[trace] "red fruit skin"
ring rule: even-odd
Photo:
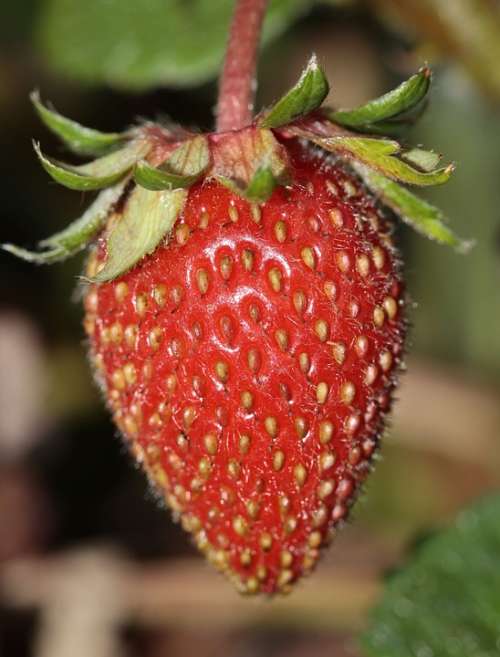
[[[135,457],[159,492],[211,562],[228,575],[242,592],[288,592],[292,583],[315,566],[321,546],[326,545],[346,516],[361,481],[367,476],[389,406],[405,332],[402,289],[398,259],[383,217],[360,182],[331,161],[291,141],[287,145],[292,167],[292,184],[276,189],[269,201],[257,208],[214,181],[201,182],[190,189],[185,209],[168,240],[131,271],[113,282],[89,287],[85,302],[91,358],[115,421]],[[98,248],[88,264],[93,274],[104,255]]]

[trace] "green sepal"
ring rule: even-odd
[[[437,153],[418,148],[413,148],[409,150],[401,152],[401,158],[412,165],[413,165],[426,172],[430,172],[436,169],[441,159],[441,155]]]
[[[200,178],[208,168],[210,161],[210,154],[207,139],[201,135],[185,142],[174,151],[164,164],[154,167],[143,161],[137,163],[134,170],[134,178],[137,183],[148,190],[157,191],[168,189],[188,188]]]
[[[216,176],[217,180],[233,192],[251,202],[256,203],[264,203],[269,199],[276,186],[284,183],[284,179],[277,180],[270,166],[262,165],[255,172],[247,186],[243,186],[235,180],[222,176]]]
[[[316,56],[313,54],[297,83],[289,91],[258,119],[257,124],[263,128],[278,128],[288,124],[295,119],[306,115],[321,106],[329,91],[329,85],[324,73],[318,64]]]
[[[442,212],[437,208],[426,201],[416,196],[406,188],[370,168],[359,163],[354,163],[352,166],[367,186],[382,203],[394,211],[399,218],[420,233],[428,238],[436,241],[441,244],[451,246],[461,252],[466,252],[471,248],[472,243],[461,239],[445,224]]]
[[[429,90],[431,81],[431,70],[425,67],[404,82],[395,89],[363,105],[351,110],[343,110],[331,111],[327,113],[328,118],[338,124],[351,129],[362,132],[391,134],[391,127],[401,127],[401,121],[408,122],[413,118],[412,113],[418,114],[419,109],[423,104]]]
[[[58,162],[47,157],[41,152],[39,144],[34,141],[34,149],[44,169],[55,181],[70,189],[80,191],[90,191],[112,186],[127,174],[127,173],[139,159],[146,155],[150,148],[149,143],[145,140],[137,140],[129,142],[126,147],[87,164],[79,166],[73,166]]]
[[[294,129],[294,134],[309,140],[325,149],[351,161],[360,162],[376,170],[395,181],[413,185],[426,186],[443,184],[448,181],[454,169],[453,165],[431,170],[427,170],[413,164],[411,154],[415,157],[415,151],[410,151],[410,161],[405,161],[405,153],[397,142],[389,139],[349,136],[341,136],[325,137],[307,130]],[[422,155],[419,162],[425,162]]]
[[[123,214],[111,230],[107,240],[107,259],[103,268],[92,281],[100,283],[112,280],[129,270],[145,256],[153,252],[162,240],[168,235],[180,213],[183,209],[187,198],[187,191],[182,189],[170,191],[150,191],[137,186],[131,193],[124,208]]]
[[[113,187],[102,191],[81,217],[74,221],[65,229],[38,243],[43,251],[34,252],[9,244],[2,245],[3,249],[27,261],[39,264],[51,264],[65,259],[72,256],[87,246],[92,239],[102,230],[111,209],[116,204],[123,192],[127,181],[123,181]]]
[[[73,152],[80,155],[98,156],[103,154],[123,143],[127,136],[122,133],[105,133],[85,127],[76,122],[61,115],[56,111],[47,107],[41,102],[39,92],[35,90],[30,95],[30,99],[43,123],[51,131]]]

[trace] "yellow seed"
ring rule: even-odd
[[[196,411],[194,407],[193,406],[189,406],[184,409],[183,414],[183,422],[186,429],[188,429],[193,423],[196,417]]]
[[[189,444],[187,437],[183,434],[182,433],[177,436],[176,442],[179,448],[185,450],[186,450]]]
[[[256,349],[250,349],[247,356],[247,359],[249,367],[252,371],[257,372],[260,368],[261,360],[259,351]]]
[[[339,251],[335,256],[335,260],[338,268],[342,273],[346,273],[350,269],[351,263],[350,256],[344,251]]]
[[[211,455],[215,455],[217,451],[217,443],[218,445],[217,437],[213,434],[209,433],[204,436],[204,443],[206,451]]]
[[[234,205],[230,205],[228,211],[229,217],[231,221],[235,223],[237,222],[239,218],[239,214],[238,210]]]
[[[276,292],[280,292],[282,283],[282,272],[276,267],[274,267],[269,270],[268,274],[268,278],[272,289]]]
[[[248,249],[244,249],[242,253],[242,260],[244,268],[247,271],[251,271],[253,268],[254,259],[254,255],[252,251]]]
[[[232,525],[234,530],[239,536],[243,536],[247,533],[248,529],[248,525],[245,519],[240,514],[233,519]]]
[[[211,465],[210,460],[206,457],[202,457],[199,462],[198,464],[198,468],[199,474],[203,477],[207,477],[209,474],[211,469]]]
[[[316,392],[316,397],[317,401],[319,404],[323,404],[326,402],[328,395],[329,391],[329,387],[327,383],[325,382],[321,382],[317,385]]]
[[[240,563],[244,566],[248,566],[251,564],[252,558],[250,550],[246,548],[241,552],[240,557]]]
[[[329,324],[324,320],[320,319],[315,322],[315,332],[317,336],[321,342],[325,342],[328,338],[329,334]]]
[[[247,454],[249,450],[251,441],[249,436],[245,434],[239,436],[239,449],[242,454]]]
[[[329,211],[330,218],[332,225],[336,228],[342,228],[343,226],[343,219],[342,212],[337,208],[335,208]]]
[[[305,293],[302,291],[298,291],[293,294],[293,301],[294,307],[296,311],[299,315],[303,314],[306,307],[307,301]]]
[[[205,210],[201,212],[199,222],[199,226],[201,229],[205,229],[208,227],[209,221],[209,216],[206,210]]]
[[[249,577],[246,582],[246,592],[250,594],[254,594],[258,593],[260,589],[260,585],[259,582],[256,577]]]
[[[285,242],[287,235],[287,227],[284,221],[280,220],[275,223],[274,228],[274,233],[276,238],[278,242],[282,243]]]
[[[330,496],[333,492],[335,488],[335,482],[332,480],[324,480],[319,484],[317,492],[320,499],[323,500]]]
[[[278,431],[278,427],[276,418],[272,416],[270,416],[265,418],[264,425],[267,432],[270,436],[274,438],[277,435]]]
[[[175,232],[175,238],[178,244],[182,245],[186,243],[189,239],[189,235],[190,233],[188,224],[180,224]]]
[[[227,469],[229,476],[235,479],[239,477],[240,471],[240,464],[234,459],[232,459],[228,461]]]
[[[232,258],[229,256],[223,256],[220,261],[219,268],[221,275],[224,280],[228,280],[231,276],[233,264]]]
[[[369,344],[367,336],[361,335],[356,338],[354,347],[356,352],[359,357],[365,356],[368,351]]]
[[[345,344],[341,342],[335,342],[331,344],[332,350],[332,354],[335,361],[338,365],[342,365],[345,361],[347,349]]]
[[[124,389],[126,384],[125,382],[125,378],[122,369],[118,369],[113,372],[111,379],[112,379],[112,385],[118,390],[122,390]]]
[[[356,433],[359,428],[361,423],[360,418],[358,414],[350,414],[346,419],[344,424],[346,432],[352,435]]]
[[[380,247],[377,246],[372,248],[372,258],[375,266],[377,270],[381,270],[384,266],[385,262],[385,254],[384,250]]]
[[[282,451],[278,450],[273,455],[273,469],[276,471],[280,471],[284,465],[285,457],[284,453]]]
[[[321,422],[319,426],[319,439],[322,444],[326,444],[332,440],[334,429],[333,423],[327,420]]]
[[[258,224],[261,222],[262,214],[260,206],[256,204],[252,204],[251,207],[251,213],[253,221]]]
[[[261,548],[265,551],[269,551],[272,545],[272,536],[267,532],[263,532],[260,537],[259,543],[260,543]]]
[[[283,550],[280,555],[280,563],[283,568],[289,568],[292,564],[293,560],[293,556],[290,551],[286,550]]]
[[[337,294],[337,289],[335,283],[332,281],[328,280],[323,284],[323,289],[327,298],[333,301],[336,298]]]
[[[372,385],[375,381],[378,375],[378,368],[373,364],[369,364],[366,369],[364,380],[365,385]]]
[[[314,269],[316,265],[315,258],[314,250],[310,247],[303,247],[301,251],[301,257],[305,265],[310,269]]]
[[[299,354],[299,366],[301,370],[304,374],[308,374],[310,367],[310,360],[308,354],[304,352],[303,352]]]
[[[256,569],[256,574],[257,578],[261,581],[264,581],[267,577],[268,572],[266,567],[263,565],[259,565]]]
[[[153,288],[153,298],[156,303],[159,307],[163,307],[165,305],[166,299],[167,290],[165,285],[159,284]]]
[[[128,363],[124,365],[123,370],[125,378],[126,381],[128,385],[133,385],[136,381],[136,371],[135,367],[132,363]]]
[[[393,359],[392,355],[389,351],[385,350],[380,353],[379,358],[379,362],[381,369],[385,372],[389,371],[392,365]]]
[[[171,374],[166,377],[166,387],[167,391],[171,394],[173,394],[176,389],[177,385],[177,378],[176,374]]]
[[[138,433],[138,427],[136,422],[134,418],[130,415],[126,415],[124,419],[124,424],[125,432],[131,437],[136,437]]]
[[[373,320],[376,327],[380,328],[383,326],[385,319],[385,315],[384,311],[380,306],[376,306],[373,312]]]
[[[141,317],[145,315],[147,308],[148,303],[147,298],[145,294],[137,294],[134,300],[135,309],[137,314]]]
[[[249,391],[245,391],[241,393],[241,403],[244,408],[248,410],[252,408],[253,404],[253,396],[251,392]]]
[[[115,322],[110,328],[110,336],[111,340],[113,343],[118,344],[122,341],[123,335],[123,329],[122,325],[118,322]]]
[[[362,254],[356,258],[356,268],[358,272],[362,277],[366,277],[369,273],[370,263],[369,259],[366,255]]]
[[[348,404],[352,403],[355,397],[356,393],[356,389],[354,384],[350,381],[346,381],[341,385],[340,390],[340,398],[343,403]]]
[[[314,531],[309,535],[308,542],[309,547],[313,548],[317,548],[321,545],[322,541],[322,536],[320,532],[318,531]]]
[[[208,274],[206,270],[202,268],[197,270],[196,275],[197,285],[200,292],[203,296],[208,291],[209,281]]]
[[[320,457],[320,466],[323,471],[330,469],[335,464],[336,458],[334,452],[323,452]]]
[[[326,506],[322,503],[313,513],[312,518],[312,522],[313,526],[317,528],[320,527],[326,523],[328,516],[328,512]]]
[[[388,316],[391,320],[395,318],[398,310],[398,306],[396,300],[390,296],[386,296],[383,302],[383,307]]]
[[[183,288],[180,286],[173,286],[170,292],[170,296],[171,300],[174,305],[174,306],[178,306],[181,302],[183,295]]]
[[[138,333],[138,328],[134,325],[128,325],[125,329],[124,334],[125,340],[128,346],[133,348],[135,345]]]
[[[252,519],[256,519],[258,516],[260,509],[260,505],[257,501],[253,500],[249,500],[246,504],[246,509],[248,514]]]
[[[299,438],[302,439],[306,436],[307,432],[307,424],[306,420],[302,417],[296,417],[294,423],[296,432]]]
[[[218,379],[223,383],[227,382],[229,375],[229,369],[227,364],[223,361],[218,361],[215,365],[215,372]]]
[[[329,180],[326,181],[326,186],[327,190],[331,195],[336,196],[338,195],[338,191],[337,187],[333,181]]]
[[[163,337],[163,333],[161,328],[157,326],[150,331],[148,335],[148,343],[152,349],[157,350],[162,342]]]
[[[306,480],[307,476],[307,471],[303,464],[297,464],[294,468],[294,477],[296,482],[299,487],[303,486]]]
[[[115,294],[115,298],[118,303],[122,303],[126,297],[128,293],[128,284],[122,281],[116,285],[114,292]]]
[[[289,516],[285,519],[284,524],[284,529],[287,534],[290,534],[294,532],[297,527],[298,523],[297,519],[293,516]]]
[[[275,333],[275,339],[281,351],[286,351],[288,348],[288,337],[287,332],[283,329],[278,329]]]
[[[279,587],[283,589],[292,581],[293,577],[293,571],[292,571],[288,569],[283,569],[279,574],[277,579],[277,583]]]

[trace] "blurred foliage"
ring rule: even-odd
[[[229,22],[234,4],[233,0],[100,0],[83,3],[79,0],[47,0],[41,16],[40,29],[40,42],[48,61],[54,69],[88,83],[106,83],[119,88],[139,90],[158,85],[183,87],[201,83],[215,76],[220,68],[227,36]],[[285,30],[287,26],[307,10],[314,0],[271,0],[265,24],[264,40],[268,40]]]
[[[418,549],[411,563],[400,572],[390,578],[383,599],[372,615],[371,627],[363,638],[368,656],[377,657],[497,657],[500,649],[500,571],[498,567],[498,555],[500,551],[500,526],[498,522],[500,511],[500,496],[494,496],[461,513],[452,528],[426,540]]]

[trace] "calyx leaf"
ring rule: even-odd
[[[39,246],[44,250],[34,252],[9,244],[1,245],[3,249],[27,261],[39,264],[49,264],[63,260],[75,254],[87,246],[90,242],[104,226],[107,216],[122,194],[127,181],[122,181],[115,186],[101,192],[81,217],[70,224],[67,228],[40,242]]]
[[[34,143],[34,149],[43,167],[55,181],[70,189],[81,191],[88,191],[100,189],[111,186],[124,177],[137,161],[146,155],[150,148],[150,144],[146,140],[137,139],[129,142],[124,148],[84,165],[76,166],[60,163],[45,156],[41,151],[39,144]]]
[[[328,151],[333,152],[351,161],[360,162],[371,168],[396,181],[408,184],[424,186],[443,184],[449,179],[454,169],[453,165],[431,170],[427,168],[431,158],[427,154],[426,163],[422,154],[418,157],[419,163],[418,167],[414,165],[415,151],[410,151],[414,157],[406,158],[404,152],[398,142],[387,139],[342,135],[329,137],[317,134],[314,132],[294,127],[291,131],[298,136],[308,139]]]
[[[187,197],[187,191],[180,189],[169,191],[149,191],[139,186],[132,191],[125,206],[123,213],[111,230],[107,240],[107,259],[103,268],[93,280],[99,283],[109,281],[121,275],[130,269],[146,255],[152,252],[169,232],[183,208]]]
[[[421,108],[429,90],[431,82],[431,70],[425,67],[393,90],[369,102],[354,109],[346,110],[328,111],[327,115],[329,119],[342,126],[361,132],[390,134],[399,128],[402,124],[410,122]]]
[[[29,97],[43,123],[73,152],[80,155],[100,156],[122,143],[126,137],[123,133],[105,133],[85,127],[74,121],[63,116],[53,109],[50,109],[41,102],[39,92],[34,90]]]
[[[451,246],[462,252],[468,251],[472,244],[459,238],[446,224],[442,212],[437,208],[387,177],[360,163],[351,165],[365,183],[382,203],[393,210],[401,220],[408,224],[418,232],[427,237],[441,244]]]
[[[313,54],[297,83],[260,118],[257,123],[261,128],[278,128],[285,125],[298,118],[306,115],[320,106],[329,92],[329,85],[324,73],[318,64],[316,56]]]
[[[164,163],[156,168],[143,161],[137,163],[134,170],[134,179],[138,184],[147,189],[154,191],[167,189],[188,188],[198,180],[207,169],[210,163],[210,156],[207,138],[201,135],[188,140],[178,147]]]

